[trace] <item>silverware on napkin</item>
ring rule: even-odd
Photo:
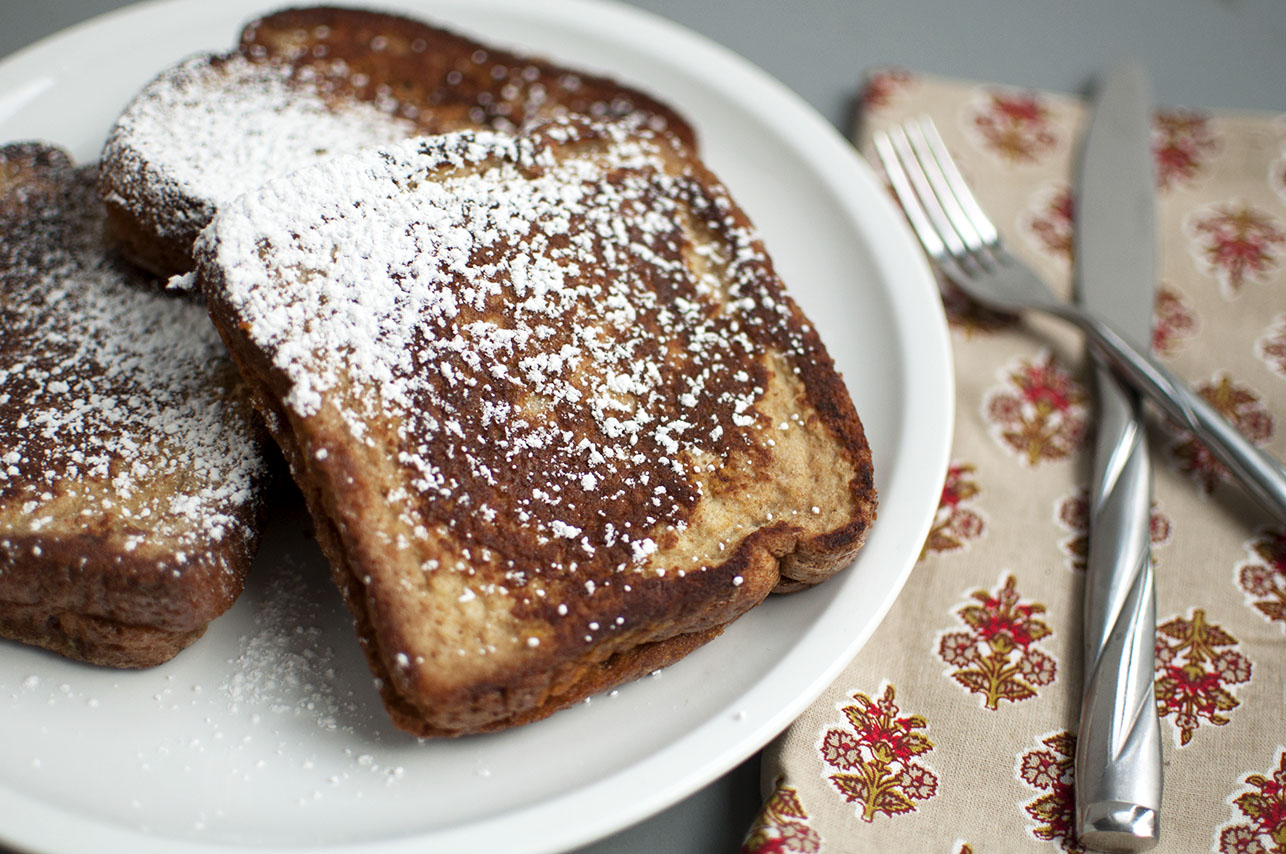
[[[1162,783],[1160,730],[1154,695],[1155,617],[1154,582],[1150,556],[1151,474],[1139,393],[1120,382],[1098,353],[1091,351],[1099,414],[1090,497],[1090,523],[1084,613],[1084,691],[1075,761],[1076,831],[1084,845],[1102,851],[1145,851],[1158,843]],[[1140,353],[1150,351],[1156,277],[1154,170],[1150,141],[1152,111],[1145,73],[1136,66],[1124,65],[1112,70],[1098,94],[1084,145],[1075,203],[1075,248],[1078,302],[1099,316],[1112,319],[1118,331]]]
[[[1142,349],[1133,346],[1108,314],[1063,301],[1023,262],[1008,252],[993,222],[981,208],[929,119],[923,117],[872,135],[874,150],[918,240],[937,267],[972,299],[989,308],[1007,312],[1042,311],[1072,323],[1085,333],[1091,347],[1130,385],[1147,395],[1172,419],[1188,429],[1276,520],[1286,523],[1286,467],[1251,442],[1212,405]]]

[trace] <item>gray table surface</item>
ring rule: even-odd
[[[1286,110],[1286,0],[972,0],[963,3],[940,0],[634,0],[633,4],[697,32],[737,52],[784,83],[842,131],[847,128],[862,70],[875,65],[896,65],[921,71],[1070,92],[1084,92],[1104,65],[1126,58],[1143,63],[1151,72],[1158,102],[1173,106]],[[754,756],[732,772],[651,819],[581,850],[577,854],[636,854],[660,852],[734,852],[759,805],[758,762]],[[128,4],[119,0],[0,0],[0,58],[41,38],[93,16]]]

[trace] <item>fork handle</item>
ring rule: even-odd
[[[1063,315],[1081,326],[1098,352],[1126,381],[1148,397],[1173,419],[1191,431],[1277,521],[1286,524],[1286,467],[1253,444],[1212,406],[1153,358],[1139,351],[1105,321],[1079,312]]]

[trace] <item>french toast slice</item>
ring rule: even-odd
[[[146,667],[166,661],[196,639],[239,595],[257,543],[256,505],[265,470],[262,454],[268,442],[242,383],[202,305],[162,294],[154,283],[106,255],[103,206],[94,189],[94,167],[76,168],[62,150],[38,142],[0,146],[0,397],[0,635],[90,662],[119,667]]]
[[[786,293],[746,215],[693,153],[671,136],[605,123],[563,121],[520,135],[465,130],[329,160],[268,183],[223,207],[196,244],[198,286],[302,490],[387,707],[398,726],[421,737],[481,732],[530,721],[686,655],[769,594],[817,584],[852,561],[877,510],[870,450],[847,390],[814,329]]]
[[[675,111],[643,93],[612,80],[488,46],[424,22],[362,9],[314,7],[283,10],[246,25],[235,51],[194,56],[161,73],[132,100],[111,130],[102,155],[100,191],[107,204],[112,233],[128,258],[159,275],[170,276],[191,270],[191,243],[220,205],[267,179],[331,155],[419,135],[486,126],[508,131],[570,112],[627,120],[674,133],[690,145],[695,143],[693,130]]]

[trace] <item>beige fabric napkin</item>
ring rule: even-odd
[[[936,520],[919,562],[886,620],[843,674],[764,754],[766,802],[744,845],[747,852],[1000,852],[1083,851],[1072,835],[1072,762],[1081,690],[1080,618],[1094,404],[1078,335],[1056,321],[1008,318],[973,310],[964,299],[947,295],[958,401],[953,457]],[[1286,852],[1286,538],[1190,437],[1152,412],[1150,438],[1156,474],[1152,538],[1157,577],[1157,694],[1164,740],[1165,782],[1161,852]],[[1286,116],[1162,110],[1154,117],[1162,268],[1153,346],[1162,359],[1279,459],[1286,458]],[[1065,296],[1071,296],[1071,167],[1086,116],[1083,103],[1071,97],[885,70],[870,77],[856,140],[868,156],[871,131],[913,115],[930,114],[1009,245]]]

